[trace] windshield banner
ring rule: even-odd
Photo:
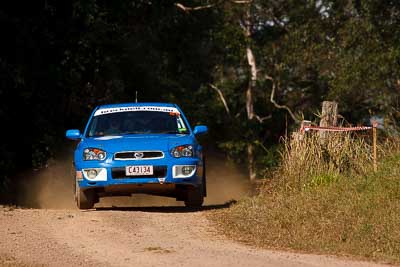
[[[127,112],[138,111],[148,111],[165,112],[179,114],[179,112],[176,108],[172,107],[167,107],[147,106],[139,106],[131,107],[127,107],[109,108],[105,108],[97,110],[94,115],[95,116],[103,115],[113,113]]]

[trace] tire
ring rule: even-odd
[[[76,171],[73,161],[70,168],[71,179],[72,178],[71,180],[72,184],[72,194],[74,194],[75,196],[76,190]]]
[[[207,197],[207,190],[206,175],[206,161],[204,157],[203,159],[203,175],[202,179],[203,187],[203,197]]]
[[[77,207],[80,209],[92,209],[95,203],[95,192],[92,190],[82,190],[76,182],[75,200],[76,200]]]
[[[204,201],[204,193],[203,189],[204,189],[203,185],[199,185],[198,187],[192,188],[187,189],[187,194],[186,199],[184,202],[186,207],[193,208],[200,208],[202,205]]]

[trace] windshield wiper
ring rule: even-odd
[[[130,131],[128,132],[124,132],[120,133],[123,135],[136,134],[146,134],[150,132],[144,131]]]
[[[124,132],[120,133],[121,135],[138,134],[188,134],[188,132],[171,131],[158,131],[154,132],[150,131],[130,131],[128,132]]]
[[[160,131],[156,133],[160,134],[178,134],[178,132],[176,131]]]
[[[184,132],[174,131],[160,131],[162,132],[158,132],[156,133],[165,134],[188,134],[188,132]]]

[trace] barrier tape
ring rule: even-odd
[[[337,132],[344,132],[357,131],[361,131],[370,130],[374,128],[372,127],[367,126],[349,127],[331,127],[313,126],[302,126],[300,130],[302,132],[311,130],[318,131]]]

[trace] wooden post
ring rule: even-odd
[[[373,164],[374,172],[377,172],[377,124],[375,121],[373,124],[373,129],[372,127],[373,133]]]
[[[309,126],[311,126],[311,121],[307,120],[303,120],[301,123],[301,129],[304,130],[304,127]]]
[[[322,112],[321,116],[320,125],[322,127],[337,126],[338,102],[327,101],[323,101],[322,106]],[[320,134],[321,139],[323,140],[326,138],[327,134],[325,131],[321,131]]]

